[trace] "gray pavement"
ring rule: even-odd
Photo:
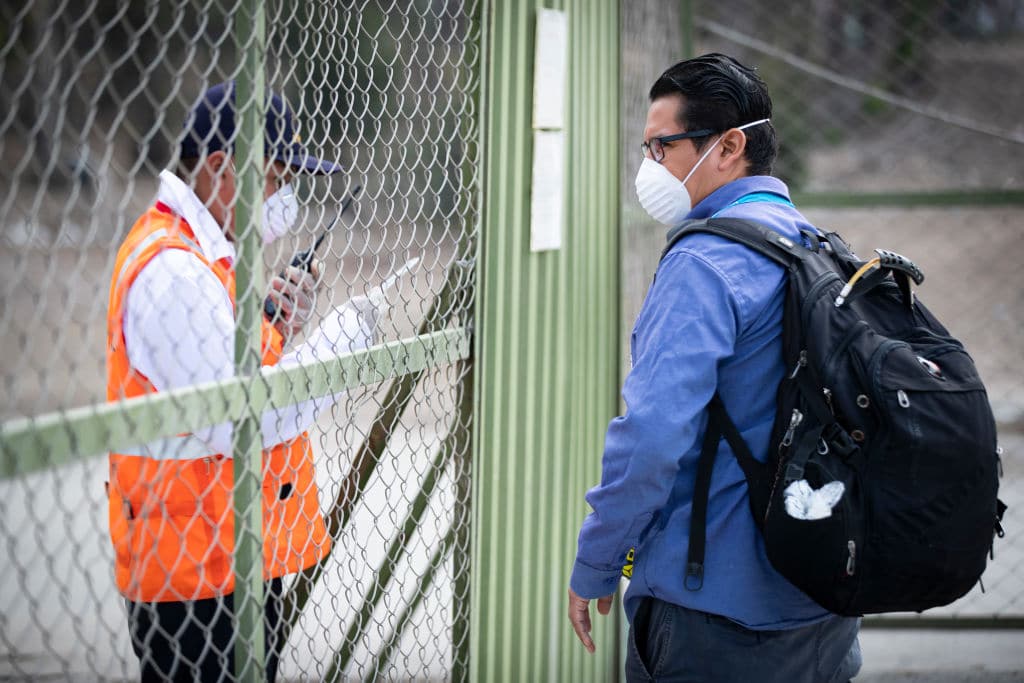
[[[860,676],[855,679],[855,683],[1019,683],[1023,680],[1020,673],[960,671],[962,672],[930,672],[908,673],[882,673]]]
[[[864,664],[860,675],[854,680],[858,683],[1024,683],[1024,630],[916,630],[864,628],[860,635]]]

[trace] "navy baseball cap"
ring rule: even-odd
[[[180,158],[195,158],[220,150],[233,153],[235,133],[235,85],[233,80],[215,85],[205,92],[192,108],[186,120],[180,147]],[[318,175],[333,174],[343,170],[339,163],[321,160],[313,156],[303,144],[296,130],[293,114],[281,96],[268,91],[265,127],[265,156],[281,161],[299,171]]]

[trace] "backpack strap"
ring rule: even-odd
[[[714,234],[744,245],[784,267],[788,267],[795,261],[801,260],[807,250],[803,245],[755,222],[736,218],[709,218],[688,220],[669,231],[666,237],[667,243],[662,255],[663,259],[674,244],[687,235],[700,232]]]
[[[751,507],[756,520],[761,520],[768,504],[767,473],[766,466],[756,460],[728,413],[720,396],[716,391],[708,405],[708,422],[698,462],[691,512],[690,532],[684,586],[691,591],[700,590],[703,585],[706,538],[707,510],[712,474],[719,443],[724,436],[747,479]],[[805,246],[755,222],[734,218],[713,218],[688,220],[668,232],[666,246],[662,254],[663,259],[675,243],[687,235],[702,232],[720,236],[743,245],[785,268],[803,259],[808,250]]]
[[[686,573],[684,584],[688,591],[700,590],[703,584],[706,535],[707,509],[714,463],[721,438],[725,437],[747,480],[752,509],[761,511],[761,515],[755,514],[755,519],[760,520],[767,506],[766,471],[765,465],[756,460],[734,423],[729,416],[720,395],[716,392],[709,403],[709,418],[698,462],[695,486],[691,510],[690,534],[688,547]]]
[[[696,479],[691,509],[690,535],[688,545],[686,570],[684,580],[684,587],[690,591],[700,590],[703,585],[707,513],[710,485],[718,444],[722,435],[721,424],[714,410],[709,412],[706,431],[697,465]]]

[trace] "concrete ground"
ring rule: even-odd
[[[861,631],[861,643],[865,664],[855,683],[1024,683],[1024,632],[1017,630],[915,630],[866,628]]]

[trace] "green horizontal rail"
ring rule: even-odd
[[[35,417],[10,420],[0,427],[0,480],[70,463],[83,458],[237,419],[250,411],[259,412],[404,375],[469,357],[471,342],[465,328],[453,328],[394,341],[313,363],[287,368],[264,369],[259,382],[253,382],[251,377],[235,377],[228,380],[192,386],[115,402],[93,405]]]
[[[963,630],[968,629],[991,630],[1017,630],[1024,629],[1024,617],[1001,617],[997,615],[987,616],[940,616],[918,617],[911,616],[901,617],[866,617],[862,622],[863,628],[880,629],[921,630]]]
[[[963,191],[906,192],[794,192],[792,196],[794,202],[800,207],[845,208],[862,208],[893,207],[916,208],[961,206],[1024,206],[1024,190],[965,190]]]

